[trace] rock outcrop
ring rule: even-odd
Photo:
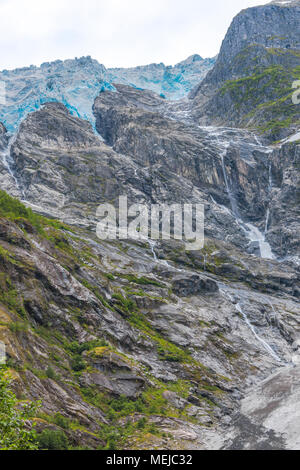
[[[300,4],[297,0],[292,2],[273,2],[269,4],[244,10],[235,17],[223,42],[216,64],[203,81],[191,94],[193,113],[197,122],[204,124],[222,125],[226,124],[237,127],[256,128],[268,138],[275,142],[291,134],[298,129],[300,120],[299,107],[294,104],[291,97],[293,92],[293,84],[299,77],[300,54],[299,33]]]
[[[46,428],[65,432],[70,445],[87,448],[158,449],[279,449],[299,448],[298,410],[300,345],[299,143],[297,137],[271,145],[257,133],[257,127],[269,138],[282,137],[298,126],[298,108],[290,108],[286,100],[299,65],[299,2],[278,2],[244,11],[233,21],[213,70],[187,100],[171,102],[150,90],[141,90],[122,82],[98,87],[96,96],[88,94],[89,112],[70,112],[70,102],[44,102],[48,96],[36,89],[39,107],[26,115],[12,137],[0,123],[0,341],[5,342],[8,368],[19,400],[42,400],[40,414],[35,418],[38,432]],[[202,249],[188,252],[182,240],[149,240],[145,235],[136,239],[99,240],[96,235],[97,209],[102,202],[118,206],[118,196],[127,195],[129,204],[203,204],[205,208],[205,243]],[[93,80],[107,72],[90,58],[77,60],[75,69]],[[60,77],[64,85],[77,83],[73,60],[67,74]],[[283,125],[270,126],[266,120],[278,109]],[[66,62],[42,65],[45,76],[54,68],[64,71]],[[194,56],[184,65],[193,75],[201,60]],[[43,84],[44,74],[35,68],[22,70],[20,75],[37,74]],[[55,82],[47,81],[47,93],[55,92]],[[12,107],[6,119],[10,120],[20,111]],[[205,127],[199,123],[223,124],[223,127]],[[240,94],[248,93],[246,101],[240,102]],[[240,127],[256,127],[256,132]],[[254,98],[248,91],[255,88]]]

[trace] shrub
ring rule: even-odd
[[[49,366],[46,371],[46,376],[49,378],[53,380],[57,379],[57,377],[55,373],[55,372],[51,366]]]
[[[137,424],[138,429],[142,429],[145,428],[147,421],[145,417],[144,417],[140,419]]]
[[[20,410],[17,406],[18,401],[14,393],[10,389],[10,382],[4,369],[0,369],[0,450],[36,450],[37,446],[35,442],[36,436],[34,429],[29,429],[26,425],[28,421],[36,412],[39,404],[24,404]]]
[[[57,413],[54,418],[54,423],[58,426],[64,429],[69,429],[70,425],[70,424],[69,420],[59,413]]]
[[[30,208],[26,208],[21,202],[16,199],[11,197],[4,191],[0,190],[0,216],[9,218],[10,219],[15,220],[23,218],[29,221],[38,231],[42,231],[41,220],[42,218],[33,212]]]
[[[71,366],[74,372],[79,372],[85,369],[86,365],[86,364],[82,359],[80,355],[75,355],[72,360],[71,362]]]
[[[64,450],[68,449],[69,444],[68,439],[66,435],[63,431],[59,430],[54,430],[46,429],[40,433],[37,437],[38,448],[41,450]]]

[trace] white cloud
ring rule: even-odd
[[[194,53],[207,57],[216,55],[232,18],[243,8],[265,3],[253,0],[175,0],[68,0],[53,0],[49,1],[33,0],[0,0],[0,46],[1,52],[0,69],[20,67],[52,60],[77,57],[84,55],[90,55],[107,66],[132,66],[154,62],[175,63]]]

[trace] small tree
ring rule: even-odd
[[[34,414],[37,411],[38,405],[33,403],[22,404],[22,406],[18,408],[18,401],[14,393],[10,389],[11,380],[10,380],[6,371],[0,368],[0,450],[37,450],[36,435],[34,429],[28,429],[28,421]]]
[[[54,430],[46,429],[40,434],[39,434],[37,438],[38,442],[38,446],[40,450],[67,450],[69,445],[68,438],[62,430]]]

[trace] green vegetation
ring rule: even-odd
[[[122,449],[128,440],[134,438],[143,441],[149,434],[161,436],[163,435],[151,421],[152,416],[161,416],[179,418],[194,422],[192,418],[186,414],[186,410],[180,410],[174,407],[164,398],[163,393],[167,390],[176,392],[179,397],[186,398],[189,396],[190,383],[179,379],[176,383],[164,383],[154,378],[155,385],[145,389],[139,397],[135,399],[131,399],[123,395],[117,398],[113,398],[106,393],[99,393],[95,387],[81,388],[81,392],[85,400],[89,403],[101,409],[109,420],[109,424],[102,424],[98,435],[104,443],[100,449]],[[137,420],[137,415],[141,415]]]
[[[190,354],[169,341],[163,339],[159,333],[154,330],[150,323],[142,313],[138,309],[135,302],[131,299],[119,293],[115,293],[112,297],[118,301],[118,307],[120,308],[130,324],[140,330],[157,344],[157,351],[161,360],[173,362],[191,363],[193,360]]]
[[[59,378],[52,367],[51,366],[47,366],[49,367],[46,370],[46,376],[51,379],[54,380],[58,380]]]
[[[38,449],[43,450],[67,450],[69,444],[68,439],[65,433],[61,430],[56,430],[44,429],[37,437]]]
[[[110,308],[111,308],[107,301],[104,298],[99,292],[98,288],[94,286],[92,286],[89,282],[84,279],[80,279],[80,282],[95,295],[105,307]]]
[[[15,221],[19,219],[24,219],[26,220],[39,231],[43,230],[42,229],[41,221],[41,217],[36,214],[30,209],[26,208],[19,200],[13,198],[6,193],[0,189],[0,217],[5,217]]]
[[[227,81],[220,90],[221,95],[229,91],[233,94],[231,95],[236,98],[237,103],[242,101],[245,102],[251,100],[252,103],[261,104],[263,98],[271,92],[276,97],[280,98],[285,95],[287,91],[291,93],[292,89],[291,72],[287,70],[281,65],[274,65],[263,69],[257,68],[256,72],[249,76],[233,80]]]
[[[18,322],[13,322],[9,323],[9,328],[11,332],[16,333],[23,332],[27,331],[29,327],[28,323]]]
[[[21,296],[17,290],[14,286],[9,276],[5,275],[5,273],[0,273],[0,302],[7,306],[11,311],[19,315],[23,318],[26,318],[26,312],[23,305],[23,300]]]
[[[122,307],[123,312],[127,314],[131,314],[136,308],[136,304],[134,301],[127,297],[125,297],[120,293],[115,293],[112,298],[118,301],[118,305]]]
[[[292,125],[296,125],[300,123],[300,117],[298,108],[292,103],[292,95],[295,90],[292,87],[293,81],[300,79],[300,66],[292,68],[279,65],[274,65],[264,68],[258,66],[252,75],[234,80],[227,81],[219,91],[221,96],[229,94],[231,99],[235,104],[237,110],[251,110],[240,118],[247,124],[249,120],[262,133],[270,133],[275,138],[281,129],[288,128]],[[270,53],[277,54],[284,54],[280,49],[275,49]]]
[[[90,351],[96,348],[103,347],[107,346],[108,343],[104,340],[94,340],[80,344],[77,341],[69,343],[65,342],[64,345],[65,350],[71,355],[71,367],[73,371],[79,373],[85,369],[87,365],[86,361],[84,361],[81,355],[85,351]]]
[[[14,198],[10,196],[4,191],[0,190],[0,217],[4,217],[13,221],[22,223],[22,220],[29,222],[31,226],[35,228],[39,233],[44,233],[43,226],[48,226],[53,227],[57,229],[66,228],[66,227],[63,223],[53,220],[51,220],[34,213],[30,208],[26,208],[19,200]]]
[[[52,424],[66,430],[70,429],[72,425],[72,421],[59,413],[57,413],[54,415],[48,415],[43,413],[39,413],[37,418],[43,419],[41,420],[46,421],[50,424]]]
[[[99,433],[99,437],[104,441],[104,445],[100,446],[98,450],[122,450],[126,444],[129,438],[132,438],[136,432],[137,438],[141,439],[148,434],[159,435],[163,434],[160,433],[155,425],[150,423],[146,419],[142,418],[138,422],[128,421],[123,424],[125,425],[102,425]]]
[[[5,369],[1,368],[0,371],[0,450],[33,450],[37,449],[36,440],[36,434],[33,428],[29,430],[26,424],[33,416],[36,412],[39,404],[25,403],[18,407],[19,403],[14,393],[10,389],[11,384],[8,373]]]
[[[66,342],[64,346],[66,350],[76,355],[80,355],[85,351],[89,351],[97,347],[103,347],[108,345],[108,343],[103,339],[101,340],[93,340],[86,342],[80,344],[76,341],[69,343]]]

